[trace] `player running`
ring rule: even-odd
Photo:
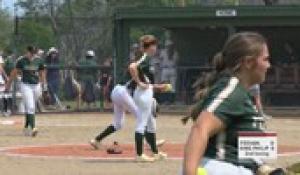
[[[18,59],[15,67],[12,71],[9,78],[5,88],[7,92],[10,88],[12,81],[16,78],[19,73],[22,77],[21,87],[21,91],[23,99],[25,106],[25,119],[24,134],[34,137],[37,135],[38,131],[35,124],[35,112],[37,99],[41,96],[41,84],[44,91],[47,89],[45,78],[45,66],[42,60],[35,56],[37,49],[32,46],[27,46],[27,53],[23,56]]]

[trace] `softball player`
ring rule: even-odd
[[[113,119],[113,123],[110,125],[98,135],[90,141],[91,146],[95,148],[95,149],[99,149],[100,143],[104,138],[113,133],[119,130],[123,127],[125,120],[125,112],[128,111],[134,115],[136,119],[136,124],[135,133],[139,133],[143,135],[145,127],[142,117],[142,113],[138,108],[131,95],[133,90],[135,89],[136,85],[135,81],[133,81],[128,71],[127,71],[123,80],[114,87],[112,91],[111,96],[114,112]],[[141,146],[142,146],[141,142],[143,142],[143,138],[135,138],[136,151],[137,155],[136,161],[141,162],[153,162],[155,159],[139,152]],[[136,63],[130,63],[128,69],[129,69]],[[136,58],[140,57],[140,53],[136,53]],[[163,139],[161,142],[155,144],[163,144]],[[157,109],[152,109],[155,110]]]
[[[136,120],[136,127],[135,131],[139,133],[143,132],[144,128],[142,128],[142,116],[131,95],[131,92],[135,87],[136,86],[130,75],[128,71],[127,70],[123,79],[123,80],[114,87],[112,91],[111,96],[114,111],[112,124],[110,125],[103,131],[93,139],[90,141],[91,147],[92,145],[95,149],[99,149],[100,145],[100,143],[104,138],[113,133],[119,130],[123,127],[125,120],[125,112],[128,111],[132,113],[135,116]],[[145,155],[140,155],[138,162],[139,161],[147,162],[149,161],[153,161],[153,158],[149,157]],[[130,65],[133,64],[132,62]]]
[[[3,67],[4,61],[2,56],[0,54],[0,98],[3,103],[2,102],[3,107],[1,112],[2,112],[4,116],[8,116],[11,114],[7,111],[9,111],[8,106],[8,99],[12,99],[11,98],[7,98],[7,93],[5,93],[5,83],[7,79],[7,76],[4,68]]]
[[[266,73],[270,65],[268,48],[264,37],[256,33],[248,32],[234,34],[230,37],[225,44],[221,52],[214,58],[217,62],[214,72],[210,74],[209,78],[205,80],[205,87],[199,90],[199,101],[192,110],[191,115],[195,122],[192,128],[185,147],[183,170],[183,175],[195,175],[198,166],[203,167],[209,175],[252,175],[256,172],[260,172],[262,166],[257,161],[250,159],[238,160],[238,131],[251,131],[264,132],[263,125],[264,121],[263,117],[259,115],[256,109],[251,96],[248,90],[252,85],[262,83],[265,79]]]
[[[10,88],[12,81],[16,78],[19,73],[22,77],[21,90],[22,95],[25,106],[25,127],[24,132],[26,136],[30,134],[33,138],[37,135],[38,131],[35,125],[35,109],[37,100],[41,95],[41,84],[44,91],[47,87],[45,79],[45,66],[43,62],[39,57],[35,57],[36,52],[36,48],[32,46],[27,46],[27,52],[24,56],[20,57],[17,61],[16,66],[12,71],[9,79],[6,85],[6,92]]]
[[[153,72],[150,65],[150,57],[156,53],[157,49],[157,42],[156,38],[152,35],[145,35],[140,38],[140,48],[144,55],[136,62],[130,66],[130,72],[133,79],[136,82],[137,86],[134,92],[134,100],[136,104],[139,109],[141,116],[142,122],[139,129],[135,134],[136,144],[136,149],[138,156],[143,155],[143,141],[144,135],[146,140],[150,146],[152,151],[154,155],[154,160],[164,159],[168,156],[164,153],[158,151],[156,144],[156,120],[152,112],[152,107],[154,103],[153,92],[154,89],[158,89],[161,90],[165,86],[161,84],[153,84],[154,82]]]

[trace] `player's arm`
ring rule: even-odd
[[[202,158],[207,146],[209,138],[219,132],[225,127],[223,123],[219,118],[215,117],[213,113],[208,112],[204,111],[199,114],[199,116],[195,122],[191,129],[191,131],[186,144],[185,146],[184,155],[183,174],[186,175],[196,175],[198,165]]]
[[[39,71],[39,82],[41,83],[43,91],[47,91],[47,87],[46,74],[46,69],[42,69],[40,70]]]
[[[8,79],[8,77],[3,67],[4,66],[0,66],[0,71],[3,76],[6,82]]]
[[[129,72],[132,78],[137,84],[139,86],[146,89],[147,87],[148,89],[148,84],[143,83],[140,79],[138,75],[138,64],[134,62],[135,63],[131,63],[129,66]]]
[[[109,74],[108,76],[108,79],[106,83],[106,88],[109,88],[112,82],[112,78]]]
[[[46,66],[44,61],[41,61],[39,64],[38,70],[39,78],[39,83],[40,83],[42,87],[42,91],[48,91],[48,88],[46,78],[46,72],[47,74]],[[58,76],[57,78],[59,78]]]
[[[159,92],[167,90],[166,89],[167,84],[153,84],[153,88],[154,90]]]
[[[12,82],[17,76],[19,72],[19,69],[15,68],[11,71],[11,72],[9,77],[6,83],[5,87],[5,91],[8,91],[10,88]]]

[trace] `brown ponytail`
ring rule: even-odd
[[[143,35],[139,40],[141,48],[144,50],[144,49],[148,49],[151,45],[157,45],[158,42],[155,36],[151,35]]]
[[[143,55],[144,54],[141,50],[137,50],[136,52],[135,50],[134,57],[134,61],[138,61]]]
[[[213,71],[206,74],[205,74],[196,81],[193,86],[196,89],[196,93],[194,97],[195,100],[200,100],[204,98],[207,94],[210,88],[217,80],[217,79],[221,73],[225,70],[225,64],[222,52],[218,52],[214,57],[212,62],[213,70]],[[193,105],[192,105],[190,109],[190,115],[186,117],[182,118],[182,123],[184,124],[188,123],[187,122],[190,118],[194,121],[199,116],[197,115],[201,112],[200,110],[199,112],[201,103],[197,103]]]
[[[213,70],[202,77],[200,77],[196,84],[196,90],[195,99],[199,102],[191,107],[189,116],[183,118],[182,121],[184,124],[191,118],[194,120],[196,120],[201,111],[201,101],[208,93],[211,87],[218,79],[224,75],[233,75],[239,71],[242,60],[246,58],[257,58],[261,54],[263,46],[266,42],[265,38],[261,35],[257,33],[251,32],[242,32],[231,35],[224,45],[222,51],[216,54],[213,59],[212,64]]]

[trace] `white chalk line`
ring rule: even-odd
[[[31,158],[50,159],[56,159],[75,160],[73,159],[82,160],[86,160],[105,161],[134,161],[136,157],[132,156],[113,157],[96,157],[88,156],[82,157],[84,156],[63,155],[62,156],[54,155],[53,156],[47,155],[35,155],[31,154],[13,153],[9,152],[9,151],[17,149],[26,148],[38,148],[42,147],[61,146],[86,146],[89,144],[43,144],[39,145],[25,145],[6,147],[1,147],[0,150],[0,155],[4,155],[12,157]],[[184,158],[176,156],[171,156],[173,157],[168,157],[167,160],[181,160]]]
[[[83,156],[63,155],[62,156],[56,155],[51,156],[49,155],[35,155],[31,154],[13,153],[9,152],[9,151],[17,149],[26,148],[38,148],[42,147],[61,146],[86,146],[89,144],[43,144],[39,145],[23,145],[7,147],[1,147],[0,150],[0,155],[3,155],[13,157],[30,158],[51,159],[75,160],[82,160],[89,161],[87,160],[102,161],[134,161],[135,157],[134,156],[116,157],[97,157],[89,156],[85,157]],[[278,157],[287,157],[300,156],[300,151],[293,151],[291,152],[278,153]],[[180,156],[171,156],[173,157],[168,157],[167,160],[181,160],[184,158]]]

